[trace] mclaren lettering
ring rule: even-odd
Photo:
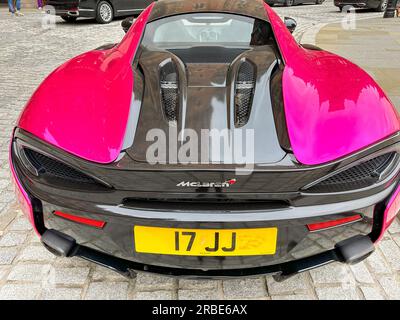
[[[188,187],[197,188],[201,187],[214,188],[228,188],[235,183],[236,183],[236,179],[232,179],[224,182],[197,182],[183,181],[177,184],[176,186],[179,187]]]

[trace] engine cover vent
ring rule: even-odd
[[[240,127],[244,126],[248,121],[250,116],[254,93],[256,78],[256,69],[254,65],[250,62],[246,60],[242,62],[238,70],[235,85],[235,126]]]
[[[174,62],[169,61],[160,68],[160,80],[161,96],[162,104],[165,116],[168,122],[175,122],[177,121],[179,106],[179,78],[177,70]]]
[[[340,192],[361,189],[372,185],[376,183],[380,180],[383,172],[395,163],[394,159],[396,154],[395,152],[391,152],[376,157],[370,160],[361,163],[338,173],[306,189],[307,192],[319,193]]]

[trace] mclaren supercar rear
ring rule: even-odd
[[[44,245],[57,255],[76,256],[101,264],[129,276],[136,270],[191,277],[223,277],[275,273],[280,278],[334,261],[354,263],[367,257],[397,214],[399,203],[399,124],[396,112],[383,92],[365,72],[344,59],[316,48],[299,46],[273,11],[261,1],[249,1],[245,7],[242,1],[202,1],[202,5],[194,6],[192,1],[163,0],[151,5],[136,21],[120,44],[101,48],[72,59],[50,75],[36,92],[25,109],[14,132],[10,152],[12,168],[22,204]],[[337,79],[348,76],[352,88],[338,88]]]

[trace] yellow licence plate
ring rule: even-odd
[[[197,256],[240,256],[263,255],[272,255],[276,253],[277,233],[277,228],[230,229],[182,229],[155,227],[138,226],[134,226],[134,232],[135,248],[138,253],[145,253],[174,255]]]

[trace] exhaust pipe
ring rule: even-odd
[[[288,267],[282,269],[280,273],[273,275],[273,277],[277,282],[281,282],[301,272],[307,271],[333,262],[340,262],[348,264],[355,264],[365,259],[373,253],[375,249],[375,247],[370,237],[366,235],[358,235],[338,243],[333,250],[327,251],[314,256],[301,259],[288,264]]]
[[[51,229],[46,231],[41,237],[41,241],[46,248],[56,256],[69,257],[74,255],[75,250],[77,246],[75,239],[71,237],[56,230]]]

